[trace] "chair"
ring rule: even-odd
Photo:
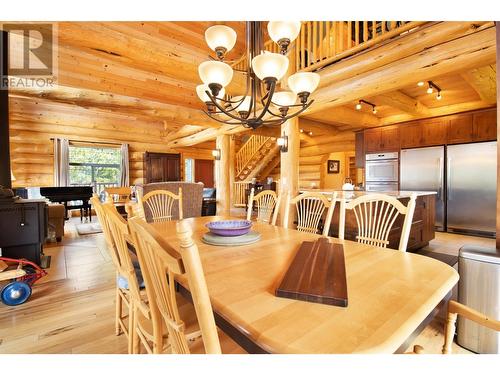
[[[126,217],[126,205],[131,201],[131,197],[132,191],[131,187],[124,186],[120,187],[106,187],[104,190],[106,201],[109,201],[113,203],[119,212],[122,216]]]
[[[448,303],[448,316],[445,325],[445,338],[442,353],[445,354],[451,354],[453,340],[456,328],[455,323],[456,323],[457,315],[460,315],[467,319],[471,320],[482,326],[498,331],[500,331],[500,321],[490,318],[483,314],[456,301],[450,300]]]
[[[272,225],[276,225],[276,222],[280,204],[281,197],[278,196],[275,191],[269,190],[265,190],[261,192],[254,196],[254,188],[252,188],[250,194],[248,203],[247,220],[251,220],[254,202],[256,203],[257,211],[257,215],[256,219],[258,222],[271,223]]]
[[[181,318],[175,288],[175,278],[184,274],[187,278],[206,354],[221,354],[221,342],[218,335],[207,287],[198,250],[192,239],[192,232],[187,223],[183,221],[177,222],[177,234],[180,241],[180,253],[167,244],[154,228],[139,218],[132,218],[129,222],[131,231],[145,276],[146,288],[149,300],[155,302],[164,320],[169,336],[169,351],[178,354],[187,354],[193,352],[190,343],[192,339],[200,336],[200,332],[196,331],[190,333],[185,323]]]
[[[118,271],[121,277],[118,282],[118,286],[127,299],[129,323],[128,329],[129,353],[135,353],[139,350],[134,344],[134,326],[139,315],[143,316],[145,320],[150,321],[153,326],[157,325],[161,326],[161,318],[155,309],[154,303],[153,308],[147,303],[140,290],[143,285],[143,277],[138,262],[134,262],[128,245],[133,243],[132,242],[127,223],[116,210],[116,208],[110,203],[104,203],[103,209],[111,237],[114,243],[116,251],[118,264]],[[163,347],[164,338],[162,329],[158,329],[153,332],[144,330],[144,335],[150,340],[151,344],[147,346],[147,351],[154,352],[156,347]],[[122,306],[117,306],[117,314],[120,308]]]
[[[399,214],[405,215],[399,246],[399,250],[405,252],[407,247],[414,212],[416,203],[416,194],[412,193],[406,207],[397,198],[382,194],[367,194],[354,199],[347,203],[345,199],[341,200],[340,208],[339,229],[339,239],[344,239],[345,233],[345,226],[346,210],[353,210],[355,215],[358,228],[357,242],[379,247],[386,248],[389,243],[388,238],[391,229]]]
[[[178,201],[178,212],[179,220],[182,220],[183,216],[182,203],[182,188],[179,188],[179,192],[178,195],[166,190],[155,190],[150,192],[139,198],[146,217],[148,221],[159,222],[164,222],[174,220],[173,209],[174,202]]]
[[[183,218],[200,217],[202,213],[203,193],[204,186],[202,182],[195,183],[180,181],[170,181],[164,182],[143,184],[136,185],[136,196],[141,197],[150,192],[157,190],[167,190],[177,195],[180,187],[182,189],[183,197],[182,208],[183,214]],[[173,217],[175,220],[179,219],[178,205],[174,205],[172,212]],[[150,215],[147,211],[147,221],[151,220]]]
[[[336,192],[332,193],[330,202],[325,194],[314,192],[305,192],[307,193],[300,194],[293,199],[288,195],[284,218],[283,227],[288,228],[290,204],[294,204],[297,212],[297,230],[299,231],[311,233],[317,233],[319,229],[320,221],[324,213],[325,209],[328,209],[326,215],[322,234],[324,236],[328,236],[330,225],[336,202],[337,194]]]

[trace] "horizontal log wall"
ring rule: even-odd
[[[211,159],[210,144],[197,145],[197,148],[188,148],[168,149],[166,145],[166,137],[168,133],[164,128],[163,122],[120,113],[118,109],[111,111],[93,108],[85,108],[74,104],[60,103],[42,99],[26,98],[11,96],[9,105],[10,109],[10,127],[11,167],[16,180],[13,185],[17,187],[53,186],[53,143],[50,138],[61,137],[80,141],[129,143],[130,180],[131,184],[142,181],[143,175],[143,156],[145,151],[156,152],[180,152],[185,157]]]

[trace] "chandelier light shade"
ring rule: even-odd
[[[230,51],[234,46],[236,42],[237,36],[236,32],[231,28],[227,26],[221,25],[216,25],[208,28],[205,32],[205,39],[208,45],[212,50],[216,52],[219,59],[223,58],[225,53]]]
[[[319,83],[320,79],[319,74],[311,72],[300,72],[292,75],[288,78],[288,84],[291,90],[301,98],[301,100],[306,100],[311,93],[315,91]]]
[[[233,75],[233,69],[227,64],[223,62],[217,61],[205,61],[199,65],[198,69],[201,80],[207,85],[208,85],[211,91],[213,96],[218,96],[220,90],[231,82]]]
[[[297,99],[297,95],[294,93],[290,91],[282,91],[280,92],[276,92],[273,96],[273,104],[274,104],[278,107],[287,107],[291,106],[295,104]]]
[[[207,95],[206,91],[210,90],[207,84],[201,84],[196,87],[196,91],[198,96],[200,100],[206,103],[210,103],[211,101],[210,97]],[[225,89],[223,88],[222,88],[216,97],[220,99],[224,97],[225,93]]]
[[[267,28],[270,38],[286,51],[290,43],[296,39],[300,31],[301,25],[301,21],[270,21]]]
[[[235,102],[239,104],[237,105],[233,105],[233,109],[234,107],[238,113],[248,113],[250,110],[251,102],[252,100],[251,96],[237,96],[233,98],[233,102]]]
[[[289,62],[288,57],[275,53],[265,52],[257,56],[252,59],[252,68],[254,72],[260,80],[265,81],[270,79],[280,80],[286,73],[288,68]]]
[[[223,61],[226,52],[235,46],[236,38],[236,33],[227,26],[213,26],[206,30],[205,37],[210,48],[216,52],[218,59],[201,63],[198,69],[200,77],[204,84],[196,87],[197,95],[206,105],[206,113],[210,118],[225,124],[242,126],[255,129],[263,125],[279,125],[305,111],[314,101],[307,98],[318,87],[320,75],[311,72],[303,73],[297,73],[289,77],[288,82],[291,91],[276,91],[280,81],[286,75],[289,65],[289,61],[286,55],[289,44],[295,39],[300,31],[301,22],[268,22],[269,35],[280,47],[280,53],[273,53],[264,50],[264,37],[261,21],[246,22],[247,61],[246,68],[246,91],[236,96],[232,93],[224,93],[224,88],[231,82],[233,75],[233,68]],[[229,94],[226,99],[223,94]]]

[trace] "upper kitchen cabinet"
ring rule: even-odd
[[[425,120],[420,121],[422,128],[422,139],[421,146],[430,146],[446,144],[447,136],[447,127],[449,120],[442,118],[433,119]]]
[[[365,130],[364,135],[364,143],[366,152],[390,151],[398,151],[400,146],[399,137],[399,126],[395,125],[396,126],[389,126]]]
[[[403,136],[401,136],[400,143],[402,149],[406,148],[410,148],[419,147],[422,145],[422,124],[419,122],[413,122],[406,124],[402,125]]]
[[[497,119],[496,110],[495,109],[486,111],[473,114],[473,137],[474,141],[485,141],[496,140],[497,136]]]
[[[447,140],[448,145],[449,144],[464,143],[473,142],[473,114],[466,114],[462,115],[450,116],[449,121]]]

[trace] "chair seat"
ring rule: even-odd
[[[140,267],[137,261],[133,261],[134,268],[138,283],[140,288],[144,288],[145,286],[144,280],[142,274]],[[117,279],[117,284],[119,288],[123,289],[127,289],[129,288],[128,283],[128,281],[126,277],[118,274]]]

